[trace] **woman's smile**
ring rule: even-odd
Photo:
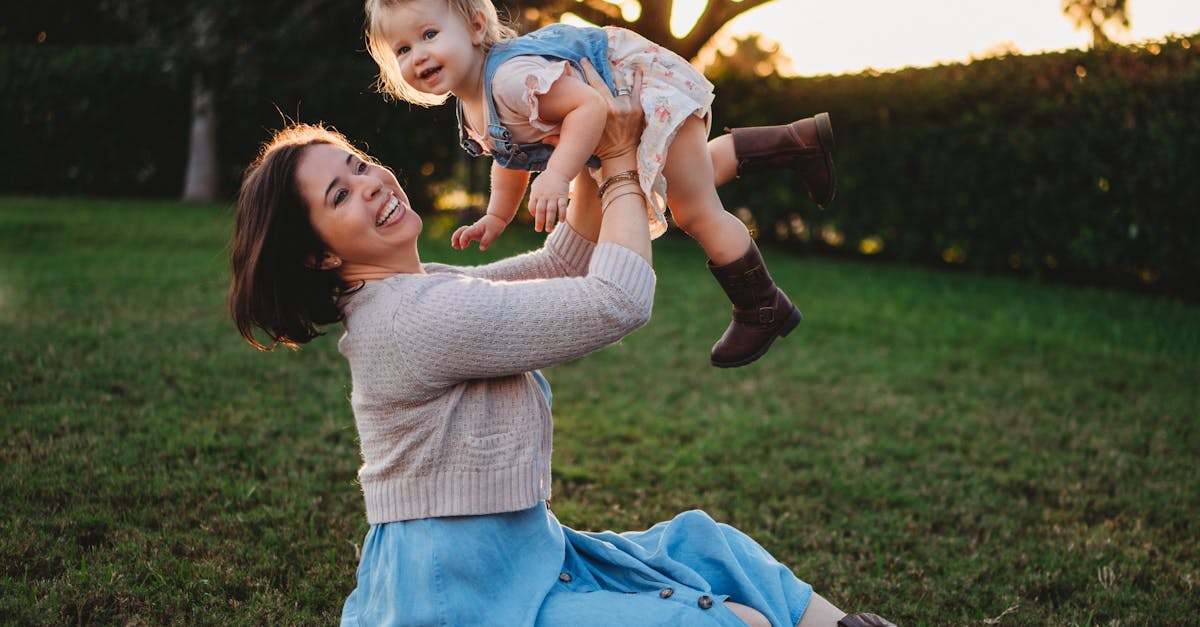
[[[377,227],[382,228],[401,220],[408,211],[408,207],[397,197],[393,194],[388,202],[382,207],[381,214],[375,221]]]

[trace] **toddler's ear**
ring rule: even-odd
[[[468,23],[469,30],[471,34],[471,41],[473,45],[480,46],[484,41],[488,27],[488,18],[482,10],[476,10],[471,13],[471,18]]]

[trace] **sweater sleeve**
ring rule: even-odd
[[[405,370],[421,384],[432,387],[445,387],[465,380],[512,375],[574,359],[613,343],[644,324],[651,315],[655,282],[654,270],[641,256],[618,244],[599,244],[592,255],[586,276],[531,280],[499,281],[449,274],[421,284],[396,307],[392,331],[404,346]]]
[[[595,244],[571,229],[568,223],[562,223],[547,237],[542,248],[484,265],[467,267],[438,264],[427,264],[426,268],[432,270],[449,270],[474,277],[502,281],[571,276],[583,276],[587,271]]]

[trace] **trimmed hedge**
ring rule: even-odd
[[[0,158],[0,193],[61,194],[174,197],[182,190],[190,120],[190,78],[181,75],[157,49],[137,46],[86,45],[70,46],[0,44],[0,133],[9,147]],[[232,200],[245,167],[255,156],[259,145],[288,119],[330,122],[410,180],[419,180],[416,171],[449,177],[452,168],[463,160],[454,139],[454,111],[448,107],[425,109],[387,103],[369,88],[375,67],[366,54],[316,55],[312,58],[275,50],[268,75],[246,73],[217,101],[222,192]],[[415,200],[421,200],[423,190],[414,186]]]
[[[0,128],[6,145],[0,160],[0,191],[8,193],[85,193],[107,195],[178,195],[181,188],[188,133],[188,99],[177,78],[168,71],[164,58],[152,49],[94,45],[73,47],[0,45]]]
[[[794,197],[802,192],[787,182],[755,178],[732,185],[725,195],[728,206],[749,206],[764,237],[797,248],[1085,282],[1132,286],[1194,298],[1200,296],[1200,182],[1200,35],[1138,47],[997,58],[961,65],[799,80],[718,78],[718,122],[729,126],[776,122],[827,110],[832,114],[838,148],[839,196],[827,212]]]
[[[1200,100],[1200,35],[1136,47],[995,58],[969,64],[843,76],[804,78],[713,76],[718,88],[713,127],[777,123],[829,110],[837,139],[838,198],[828,210],[818,210],[788,175],[755,175],[721,189],[727,205],[758,227],[763,239],[803,252],[864,257],[1139,288],[1197,299],[1200,245]],[[189,80],[178,75],[153,48],[105,46],[64,47],[0,44],[0,130],[9,143],[0,164],[0,193],[27,193],[174,196],[181,187],[188,129]],[[219,102],[223,190],[232,198],[243,168],[269,131],[282,125],[282,116],[332,123],[400,173],[402,181],[444,180],[454,174],[474,191],[486,191],[486,162],[468,161],[455,144],[453,108],[424,109],[388,103],[369,88],[374,68],[364,53],[301,55],[280,51],[267,76],[247,76]],[[429,206],[428,187],[409,185],[418,205]]]

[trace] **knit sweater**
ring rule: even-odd
[[[338,348],[349,361],[352,380],[351,400],[364,462],[358,474],[370,524],[430,517],[485,514],[522,510],[550,497],[551,411],[531,371],[570,360],[617,341],[649,320],[656,278],[650,265],[636,253],[615,243],[593,244],[563,224],[550,235],[541,249],[484,266],[470,267],[424,264],[425,274],[401,274],[368,283],[342,301],[345,330]]]

